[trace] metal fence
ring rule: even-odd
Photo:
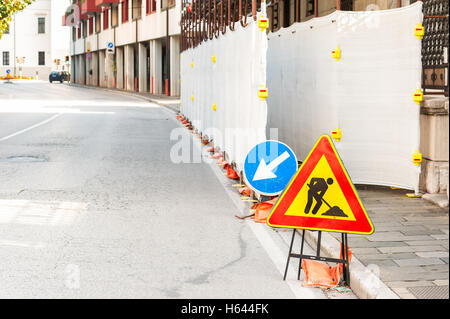
[[[449,93],[448,53],[449,45],[449,5],[447,0],[423,0],[423,8],[424,20],[423,24],[425,32],[422,42],[422,62],[423,66],[422,81],[422,85],[425,94],[445,94],[447,97]]]
[[[257,16],[257,11],[261,9],[261,4],[265,0],[182,0],[182,9],[180,27],[181,25],[181,51],[197,46],[202,42],[219,36],[227,32],[227,27],[233,32],[236,23],[240,23],[244,27],[248,24],[247,19],[253,18],[256,22]]]

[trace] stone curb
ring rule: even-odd
[[[374,272],[379,272],[379,267],[373,267],[373,271],[368,267],[365,266],[352,254],[350,265],[350,286],[353,292],[361,299],[400,299],[400,297],[396,294],[385,284],[381,280]],[[340,242],[326,232],[322,232],[321,245],[321,250],[324,256],[332,258],[339,258]],[[306,231],[305,234],[305,239],[309,245],[313,247],[317,246],[317,240],[318,232]]]

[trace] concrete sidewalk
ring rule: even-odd
[[[416,298],[420,299],[429,298],[449,298],[449,251],[449,223],[448,208],[442,208],[421,198],[407,198],[405,190],[394,190],[388,187],[366,186],[356,186],[365,208],[375,227],[375,232],[369,236],[349,234],[349,244],[354,256],[366,266],[374,267],[379,270],[380,279],[401,298]],[[339,241],[341,234],[329,233]]]

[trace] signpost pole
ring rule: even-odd
[[[290,245],[289,252],[286,265],[285,271],[283,279],[284,280],[286,279],[287,271],[288,271],[289,263],[292,251],[293,244],[295,236],[296,230],[297,229],[293,229],[293,232],[291,241]]]

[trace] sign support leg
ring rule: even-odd
[[[303,230],[302,233],[301,249],[300,253],[299,264],[298,276],[298,280],[300,280],[302,265],[302,258],[304,245],[305,235],[305,230]]]
[[[283,279],[284,280],[286,279],[287,271],[288,271],[289,263],[292,251],[293,244],[295,236],[296,230],[297,229],[293,229],[293,232],[291,241],[290,245],[289,252],[286,265],[285,271]]]

